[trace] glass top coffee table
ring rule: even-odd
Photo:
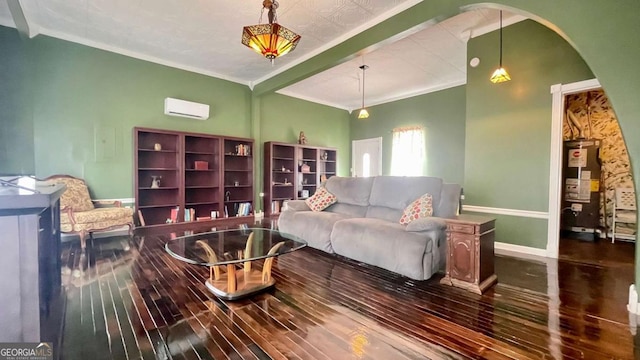
[[[235,300],[246,297],[274,286],[276,281],[270,276],[274,257],[297,250],[306,246],[306,242],[300,238],[274,230],[259,228],[249,228],[201,233],[179,237],[168,242],[165,246],[166,251],[175,258],[187,263],[209,267],[210,272],[209,278],[205,283],[208,289],[218,297],[227,300]],[[265,259],[261,271],[252,268],[252,262]]]

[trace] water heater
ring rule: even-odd
[[[563,186],[561,220],[561,229],[564,236],[572,237],[590,241],[594,241],[598,238],[599,232],[601,163],[599,154],[601,141],[597,139],[578,139],[564,142],[563,159]]]

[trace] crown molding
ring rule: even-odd
[[[367,100],[368,106],[374,106],[397,101],[443,90],[463,85],[466,85],[466,76],[464,79],[452,81],[447,83],[444,83],[433,86],[418,89],[407,92],[396,93],[391,95],[380,98],[376,98]],[[358,107],[351,110],[359,109],[361,107]]]
[[[349,112],[353,111],[350,108],[340,104],[325,101],[311,97],[306,96],[294,93],[295,92],[287,91],[283,89],[275,91],[276,93],[287,96],[307,101],[314,103],[344,110]]]
[[[178,69],[201,74],[244,85],[249,86],[249,82],[236,78],[210,71],[204,69],[183,64],[177,62],[164,60],[156,57],[143,54],[133,51],[127,50],[114,46],[95,41],[82,38],[64,33],[41,27],[40,29],[40,34],[79,44],[98,49],[150,62]]]
[[[9,19],[4,19],[0,18],[0,25],[3,26],[16,29],[16,27],[15,23],[11,22],[11,20],[7,21]]]

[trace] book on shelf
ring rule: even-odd
[[[246,144],[240,144],[235,146],[235,155],[244,156],[249,156],[251,152],[250,147],[250,145]]]
[[[238,203],[234,204],[234,210],[235,214],[233,214],[237,217],[245,216],[249,216],[252,210],[252,206],[250,202],[240,202],[242,203]]]
[[[184,221],[187,222],[196,221],[195,211],[196,210],[192,208],[189,208],[185,209]]]
[[[178,219],[178,216],[179,208],[177,205],[175,208],[171,209],[170,214],[170,219],[171,223],[177,223]]]
[[[276,200],[274,201],[272,201],[271,208],[271,212],[274,213],[280,213],[281,206],[281,202]]]

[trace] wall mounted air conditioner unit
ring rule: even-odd
[[[173,116],[185,117],[194,119],[205,120],[209,118],[209,112],[210,108],[209,105],[203,104],[182,100],[171,98],[166,98],[164,104],[164,114],[168,115]]]

